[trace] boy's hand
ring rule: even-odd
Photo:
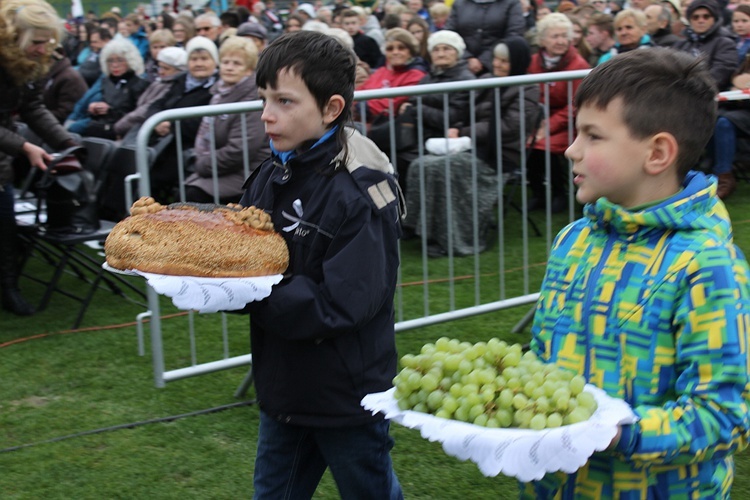
[[[616,447],[619,442],[621,435],[621,426],[618,425],[617,430],[617,432],[615,436],[612,440],[607,448],[607,450],[612,450]]]
[[[447,133],[447,137],[450,138],[458,138],[459,136],[459,129],[455,128],[449,128]]]

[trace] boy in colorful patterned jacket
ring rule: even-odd
[[[594,454],[586,465],[573,474],[549,474],[537,482],[521,485],[523,498],[628,499],[663,498],[729,498],[734,473],[733,454],[745,448],[750,434],[748,356],[750,321],[750,272],[742,252],[733,244],[731,224],[723,203],[716,197],[716,179],[691,170],[711,134],[716,110],[714,85],[704,65],[688,55],[661,49],[625,53],[594,69],[581,85],[576,96],[578,136],[565,155],[572,161],[578,201],[585,204],[584,217],[563,229],[554,241],[534,320],[532,348],[543,359],[585,376],[588,382],[629,403],[639,419],[635,424],[622,426],[607,450]]]

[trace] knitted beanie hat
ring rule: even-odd
[[[463,39],[458,33],[448,30],[440,30],[430,35],[427,42],[428,51],[432,51],[434,47],[440,44],[444,44],[450,46],[456,50],[460,59],[466,47]]]
[[[159,52],[157,59],[159,61],[174,67],[181,71],[185,71],[187,68],[187,54],[184,49],[177,47],[166,47]]]
[[[218,50],[216,44],[208,38],[201,36],[197,36],[189,40],[186,47],[187,57],[189,58],[191,53],[196,50],[204,50],[208,52],[216,63],[217,65],[220,64]]]

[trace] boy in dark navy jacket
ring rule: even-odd
[[[254,375],[261,416],[254,484],[254,498],[311,498],[326,468],[330,467],[342,498],[402,499],[401,487],[393,471],[389,452],[393,445],[387,421],[364,410],[359,403],[365,394],[388,390],[396,373],[397,357],[395,346],[393,301],[399,263],[397,243],[400,235],[398,190],[391,164],[372,142],[344,125],[350,118],[356,62],[354,54],[329,35],[304,31],[282,35],[262,53],[255,73],[260,96],[264,103],[263,120],[273,154],[248,181],[241,205],[259,207],[271,215],[276,230],[285,238],[290,252],[290,264],[285,277],[266,300],[249,304]]]

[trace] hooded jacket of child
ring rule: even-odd
[[[525,486],[528,497],[550,498],[560,491],[562,498],[728,498],[734,469],[732,454],[746,447],[750,426],[749,412],[748,347],[750,324],[750,270],[742,253],[732,242],[731,224],[724,206],[716,196],[716,183],[701,173],[690,172],[680,193],[640,211],[629,211],[602,198],[584,208],[585,216],[562,230],[554,242],[534,320],[532,348],[544,359],[586,377],[589,382],[631,405],[640,421],[625,427],[615,450],[597,453],[574,475],[549,474],[540,481]]]
[[[391,387],[397,364],[394,329],[394,296],[399,262],[397,241],[400,235],[398,189],[389,160],[371,141],[347,128],[346,161],[336,139],[330,138],[284,164],[277,154],[262,164],[247,183],[248,187],[240,203],[244,206],[254,205],[270,214],[275,228],[285,239],[290,253],[290,264],[285,278],[262,303],[249,303],[254,377],[259,405],[271,417],[293,425],[328,427],[367,424],[377,417],[361,408],[360,401],[366,394],[384,391]]]

